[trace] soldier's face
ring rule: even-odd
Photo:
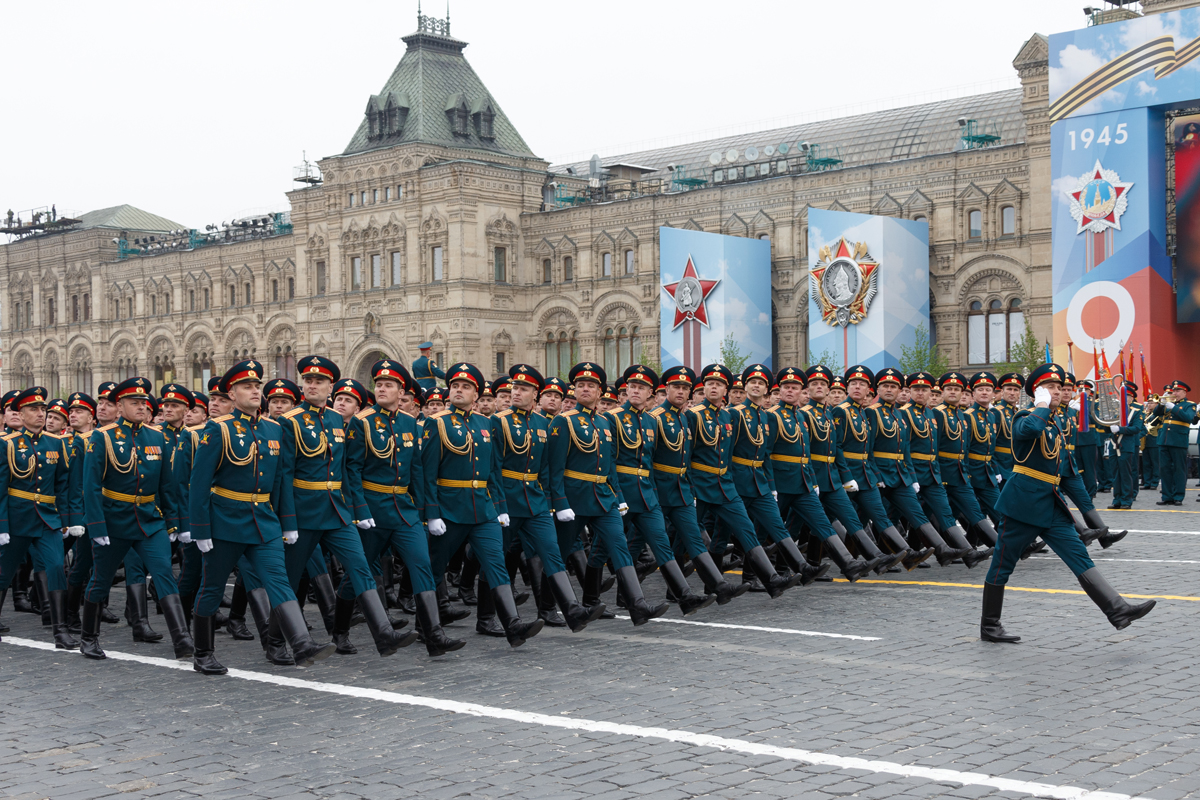
[[[511,404],[511,392],[500,392],[495,395],[495,411],[499,412],[510,408]]]
[[[462,380],[455,380],[451,382],[449,389],[449,402],[457,408],[461,410],[469,410],[475,403],[478,397],[478,390],[473,382]]]
[[[1021,388],[1015,386],[1007,385],[1001,388],[1001,398],[1010,403],[1015,404],[1019,402]]]
[[[893,403],[899,394],[900,388],[894,383],[888,382],[880,385],[876,391],[880,400],[887,403]]]
[[[107,399],[99,399],[97,403],[96,419],[102,424],[108,424],[116,420],[118,414],[116,405]]]
[[[577,403],[589,409],[595,406],[599,400],[601,392],[600,386],[598,382],[587,379],[578,379],[575,384],[575,395]]]
[[[511,406],[524,411],[532,410],[535,402],[537,390],[531,386],[518,383],[514,383],[512,387],[511,393],[503,393],[511,395]]]
[[[494,413],[495,407],[495,400],[494,396],[490,396],[484,395],[479,398],[478,403],[478,411],[483,414],[489,416]]]
[[[845,389],[841,388],[831,388],[828,394],[829,404],[837,405],[843,402],[847,396]]]
[[[823,402],[829,392],[829,384],[823,379],[813,378],[808,385],[808,393],[811,399],[817,402]]]
[[[1174,402],[1178,403],[1186,401],[1187,393],[1185,389],[1179,388],[1175,388],[1172,393],[1174,398]]]
[[[728,390],[728,393],[731,404],[735,405],[741,403],[746,397],[746,392],[744,388],[734,387]]]
[[[713,379],[704,380],[704,398],[709,401],[714,403],[723,402],[728,389],[724,381]]]
[[[221,395],[213,394],[210,398],[210,408],[212,417],[218,417],[230,413],[234,407],[234,401]]]
[[[295,405],[291,398],[286,396],[275,396],[268,399],[268,413],[271,418],[278,418],[292,409]]]
[[[671,383],[666,386],[666,400],[672,405],[677,408],[682,408],[688,400],[691,393],[691,385],[684,383]]]
[[[860,402],[865,399],[870,391],[870,385],[865,381],[856,379],[852,379],[847,383],[848,392],[848,396],[852,399]]]
[[[436,399],[428,401],[425,408],[427,415],[432,415],[444,410],[445,408],[445,403],[441,400]]]
[[[656,404],[660,404],[665,401],[667,397],[667,393],[665,389],[661,388],[655,392],[655,400]]]
[[[649,403],[652,392],[651,387],[640,382],[630,382],[626,388],[626,396],[633,407],[641,410],[646,408]]]
[[[561,411],[570,411],[577,407],[577,399],[573,397],[563,397],[561,404]]]
[[[328,377],[321,375],[306,375],[302,376],[302,387],[304,399],[311,404],[318,407],[323,407],[328,400],[332,389],[332,382]]]
[[[975,388],[972,393],[974,401],[982,406],[986,406],[990,405],[994,398],[994,387],[981,385]]]
[[[85,432],[92,429],[94,425],[94,418],[91,412],[82,407],[70,408],[68,413],[72,429],[76,432]]]
[[[118,412],[122,418],[131,422],[144,422],[150,420],[150,407],[146,400],[138,398],[123,398],[117,402]]]
[[[356,398],[346,393],[340,393],[334,398],[333,409],[347,421],[357,413],[359,409],[359,404]]]
[[[396,409],[399,405],[401,394],[401,387],[398,381],[386,379],[382,379],[375,382],[375,393],[376,399],[380,406],[390,411]]]
[[[206,411],[203,406],[199,405],[187,411],[185,418],[185,424],[188,426],[194,426],[206,421],[208,416]]]
[[[780,397],[782,401],[793,405],[799,404],[804,389],[802,384],[794,381],[788,381],[780,385],[779,390]]]
[[[399,406],[400,410],[415,417],[419,410],[414,395],[410,392],[404,392],[399,401]]]
[[[47,413],[45,426],[45,430],[50,433],[59,434],[67,427],[67,420],[60,413]]]
[[[746,393],[752,400],[756,402],[762,398],[767,392],[769,387],[765,381],[756,378],[749,381],[745,384]]]
[[[561,412],[563,399],[561,395],[556,392],[547,392],[541,395],[540,402],[541,409],[549,415],[554,416]]]
[[[46,421],[46,406],[43,404],[32,404],[20,409],[19,412],[22,424],[25,430],[31,433],[38,433],[45,427]]]
[[[945,403],[953,406],[957,406],[961,400],[962,392],[962,387],[953,384],[949,384],[942,387],[942,399]]]
[[[924,406],[929,406],[931,399],[931,392],[929,387],[921,386],[910,388],[912,400],[919,405]]]
[[[177,426],[182,423],[188,408],[186,404],[175,402],[164,402],[162,405],[162,412],[165,422],[170,425]]]
[[[251,415],[256,415],[261,407],[261,383],[257,381],[245,381],[236,384],[230,388],[231,400],[231,405],[235,405],[242,412]]]

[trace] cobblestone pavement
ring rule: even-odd
[[[698,622],[863,636],[836,638],[736,627],[652,623],[636,630],[626,621],[597,622],[580,635],[549,629],[520,649],[474,634],[470,619],[451,628],[469,647],[434,661],[417,645],[386,660],[375,656],[364,627],[354,629],[359,655],[332,658],[305,671],[266,664],[259,645],[218,636],[218,655],[234,674],[203,678],[169,659],[169,644],[134,644],[124,623],[103,628],[109,661],[89,663],[77,654],[43,649],[50,637],[33,615],[3,613],[12,630],[0,645],[0,792],[11,798],[308,798],[701,798],[1106,797],[1129,795],[1166,800],[1200,795],[1200,676],[1195,621],[1200,610],[1200,508],[1190,487],[1184,508],[1165,512],[1153,505],[1156,493],[1142,492],[1135,511],[1101,511],[1112,525],[1133,529],[1126,541],[1092,555],[1111,582],[1124,594],[1166,597],[1149,617],[1122,632],[1113,630],[1057,558],[1039,557],[1020,563],[1006,597],[1005,626],[1025,637],[1019,646],[984,644],[977,637],[983,565],[969,572],[961,565],[888,575],[878,582],[818,584],[773,601],[758,593],[688,618]],[[644,584],[649,597],[662,597],[663,583],[654,575]]]

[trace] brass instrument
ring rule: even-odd
[[[1125,379],[1121,374],[1106,380],[1096,380],[1093,413],[1097,421],[1105,426],[1120,424],[1121,394]]]
[[[1154,422],[1147,422],[1147,438],[1158,436],[1163,424],[1163,415],[1159,414]],[[1149,406],[1153,405],[1157,407],[1161,402],[1161,396],[1157,394],[1151,394],[1147,399],[1145,405]]]

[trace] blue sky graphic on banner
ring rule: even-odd
[[[809,343],[810,359],[832,352],[834,363],[825,364],[836,371],[860,362],[875,371],[886,366],[898,366],[902,345],[913,346],[917,326],[929,327],[929,277],[928,226],[926,222],[810,208],[809,213]],[[822,288],[814,296],[814,282]]]
[[[772,367],[771,266],[769,241],[728,236],[662,226],[659,230],[661,289],[660,334],[661,358],[664,368],[684,364],[696,370],[719,360],[721,342],[731,332],[749,363],[759,362]]]

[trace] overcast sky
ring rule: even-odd
[[[340,2],[81,2],[62,0],[53,4],[6,2],[0,62],[0,214],[54,204],[61,210],[83,211],[129,203],[192,227],[270,209],[283,209],[303,150],[313,160],[342,152],[360,122],[368,96],[380,90],[404,51],[400,38],[416,28],[416,0],[344,0]],[[1026,38],[1084,26],[1080,0],[1013,0],[1000,4],[942,0],[908,3],[880,0],[717,2],[663,2],[659,0],[453,0],[451,34],[470,43],[466,56],[535,153],[555,163],[803,121],[812,117],[920,102],[1018,86],[1011,62]],[[445,0],[424,0],[424,13],[444,15]]]

